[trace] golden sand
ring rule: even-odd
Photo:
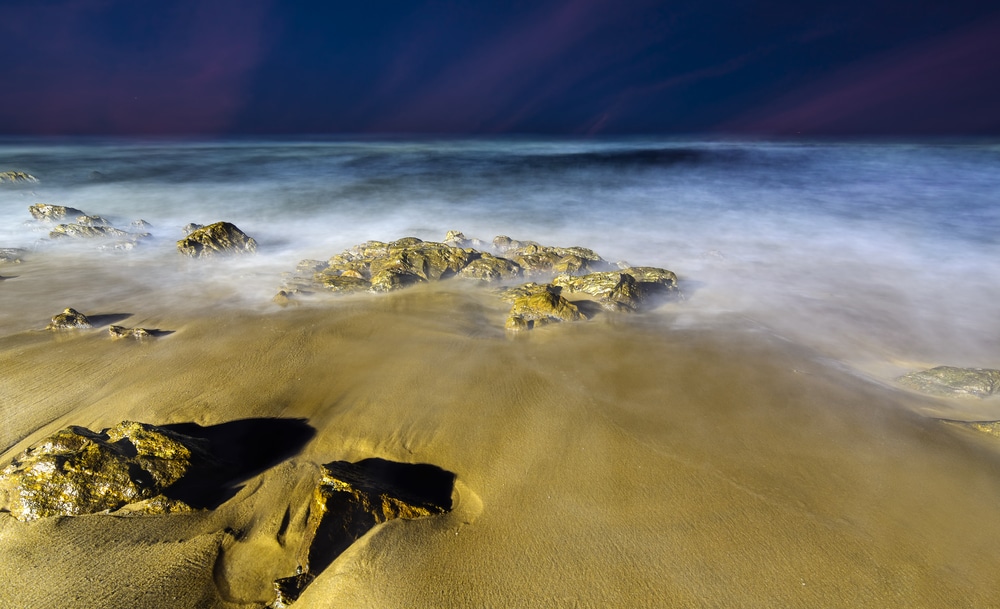
[[[172,333],[145,342],[109,340],[106,327],[74,333],[23,331],[1,337],[0,464],[42,437],[71,424],[102,430],[123,420],[210,425],[252,418],[304,419],[317,433],[297,453],[241,482],[239,490],[215,509],[159,516],[94,515],[20,522],[0,513],[0,607],[261,607],[273,598],[272,580],[293,574],[317,465],[334,460],[382,459],[436,465],[458,475],[452,513],[379,525],[347,550],[307,588],[295,607],[1000,607],[1000,447],[995,438],[918,415],[920,409],[947,409],[946,404],[864,379],[764,331],[730,327],[671,329],[669,311],[548,327],[510,338],[501,330],[506,307],[487,297],[448,287],[422,288],[377,297],[361,296],[299,307],[201,310],[196,306],[137,312],[126,322]]]

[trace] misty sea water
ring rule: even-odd
[[[259,254],[234,274],[230,267],[217,278],[253,300],[265,303],[301,258],[326,258],[364,240],[392,240],[407,236],[440,241],[449,229],[488,241],[498,234],[549,245],[590,247],[609,260],[667,268],[678,273],[685,299],[656,311],[666,324],[710,324],[720,316],[740,318],[854,363],[876,360],[1000,368],[1000,245],[1000,143],[749,142],[640,139],[574,140],[511,138],[440,140],[136,141],[14,139],[0,141],[0,171],[23,170],[39,178],[36,184],[0,184],[0,248],[23,247],[42,265],[83,255],[137,277],[154,277],[156,285],[185,280],[174,245],[188,222],[231,221],[260,242]],[[139,218],[149,222],[152,237],[133,251],[97,253],[95,245],[48,240],[46,228],[33,224],[26,208],[35,203],[66,205],[107,218],[120,228]],[[0,290],[0,322],[19,316],[16,285]],[[71,299],[70,286],[51,285],[54,311]]]

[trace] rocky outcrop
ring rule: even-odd
[[[60,222],[68,219],[87,215],[85,212],[71,207],[47,204],[36,204],[29,206],[29,211],[34,218],[39,221],[50,222]]]
[[[119,510],[129,505],[128,513],[161,513],[190,510],[186,504],[163,496],[162,492],[186,474],[195,455],[203,452],[197,440],[151,425],[129,421],[98,433],[79,426],[70,427],[56,433],[18,455],[0,474],[0,489],[7,493],[7,506],[12,516],[23,521],[53,516],[69,516]]]
[[[47,330],[61,330],[84,329],[93,327],[91,321],[83,314],[72,308],[66,308],[63,312],[52,317],[51,321],[46,327]]]
[[[190,257],[208,257],[221,255],[255,253],[258,243],[234,225],[228,222],[217,222],[193,230],[184,238],[177,242],[178,251]]]
[[[27,173],[20,171],[4,171],[0,173],[0,183],[37,182],[37,178]]]
[[[369,459],[356,463],[337,461],[321,466],[319,480],[313,493],[302,546],[297,557],[299,568],[296,574],[274,581],[275,598],[270,607],[283,609],[296,600],[309,583],[351,544],[375,526],[393,519],[417,519],[451,511],[455,475],[432,465],[398,463],[377,459]]]
[[[964,368],[945,366],[941,366],[905,375],[898,379],[901,385],[929,394],[944,396],[968,396],[984,398],[1000,392],[1000,370],[976,368]]]
[[[449,231],[443,242],[426,242],[413,236],[391,242],[367,241],[326,260],[303,260],[273,300],[284,307],[299,295],[309,294],[313,290],[326,290],[339,293],[356,292],[389,292],[422,283],[457,278],[492,284],[507,284],[528,277],[552,283],[530,283],[501,291],[501,297],[513,305],[505,325],[512,330],[523,330],[559,321],[580,321],[601,308],[614,311],[636,311],[664,296],[679,294],[676,274],[668,270],[652,267],[623,267],[618,270],[592,250],[581,247],[552,247],[498,235],[491,244],[469,238],[457,231]],[[589,302],[576,304],[567,298],[575,294]]]

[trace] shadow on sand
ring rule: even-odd
[[[242,482],[296,455],[316,435],[316,430],[303,419],[257,418],[236,420],[206,427],[193,423],[163,425],[162,428],[198,440],[205,447],[204,454],[193,456],[191,468],[186,475],[164,491],[165,496],[180,500],[197,509],[205,508],[214,509],[232,497],[240,490]]]

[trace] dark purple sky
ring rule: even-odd
[[[0,0],[0,134],[248,134],[495,133],[586,134],[933,135],[1000,135],[1000,9],[995,0],[839,0],[835,2],[706,0],[516,0],[465,2],[454,0],[323,2],[263,0]]]

